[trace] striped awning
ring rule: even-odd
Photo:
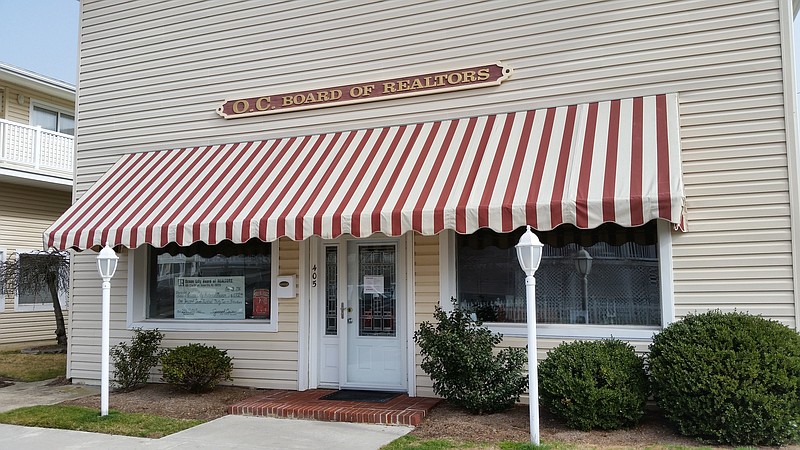
[[[361,237],[380,232],[393,237],[412,231],[430,236],[448,228],[466,234],[485,227],[504,233],[526,224],[545,231],[567,222],[581,228],[594,228],[607,221],[633,227],[660,218],[683,228],[684,195],[682,182],[676,95],[670,94],[450,120],[250,142],[139,153],[125,155],[43,234],[46,247],[84,249],[108,243],[133,248],[147,243],[159,248],[173,242],[184,247],[198,241],[214,244],[226,239],[239,244],[254,238],[269,242],[283,236],[298,240],[315,235],[330,239],[345,234]]]

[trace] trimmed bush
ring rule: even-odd
[[[489,414],[507,409],[514,405],[527,387],[526,363],[527,357],[526,348],[505,348],[494,354],[494,348],[502,342],[502,335],[492,333],[479,322],[472,322],[468,314],[456,307],[449,315],[437,306],[434,314],[437,324],[424,322],[414,336],[415,342],[420,346],[423,359],[421,367],[432,378],[434,393],[475,414]]]
[[[741,313],[724,313],[714,311],[703,314],[690,316],[669,326],[655,337],[650,347],[649,361],[654,395],[665,415],[683,434],[714,442],[736,445],[780,445],[798,440],[800,421],[800,335],[782,324],[762,318]]]
[[[228,356],[226,351],[215,348],[217,347],[194,343],[185,346],[181,346],[167,351],[161,358],[163,379],[165,381],[194,393],[205,391],[212,389],[220,382],[224,380],[231,380],[231,374],[233,369],[232,358]]]
[[[137,327],[133,332],[133,336],[130,344],[121,343],[112,347],[110,351],[110,355],[113,361],[115,370],[115,383],[120,390],[131,390],[148,381],[150,371],[158,362],[163,352],[159,347],[164,335],[156,329],[152,330],[143,330]]]
[[[546,359],[539,364],[539,386],[541,403],[570,427],[582,430],[599,429],[618,429],[635,425],[642,418],[649,391],[649,385],[642,358],[637,355],[631,345],[615,339],[596,341],[578,341],[562,344],[548,352]]]

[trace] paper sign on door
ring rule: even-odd
[[[384,294],[384,276],[366,276],[365,274],[363,281],[364,294]]]

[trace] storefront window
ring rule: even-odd
[[[271,244],[254,240],[242,245],[227,243],[211,246],[201,243],[194,244],[189,247],[182,247],[172,244],[162,249],[152,249],[150,253],[149,270],[150,276],[149,299],[146,319],[203,320],[241,320],[268,321],[272,318],[271,303]]]
[[[567,324],[661,326],[661,302],[656,221],[641,227],[624,228],[614,224],[607,224],[592,230],[581,230],[569,225],[563,225],[552,231],[536,233],[544,245],[542,262],[536,273],[536,298],[537,322],[545,324]],[[520,268],[514,246],[524,230],[519,229],[514,232],[502,234],[487,230],[457,237],[457,283],[459,304],[484,322],[507,323],[526,323],[524,274]],[[591,264],[585,277],[576,263],[582,249],[591,257]]]

